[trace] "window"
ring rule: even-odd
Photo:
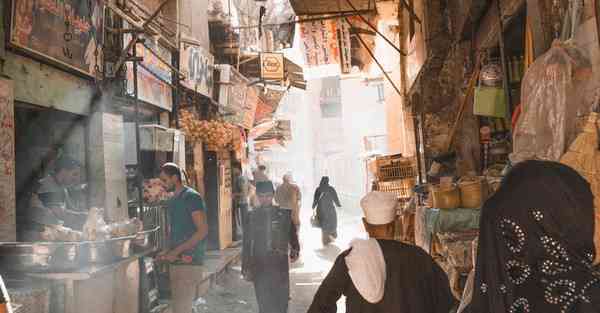
[[[385,102],[385,91],[384,84],[382,83],[380,83],[376,85],[377,93],[378,96],[377,101],[381,103],[384,102]]]

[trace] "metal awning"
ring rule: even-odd
[[[332,14],[343,13],[368,12],[375,11],[376,7],[375,0],[350,0],[350,5],[347,0],[289,0],[297,16],[298,15],[309,15]],[[356,9],[355,11],[351,5],[353,5]]]

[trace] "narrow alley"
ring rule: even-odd
[[[304,313],[311,304],[314,294],[323,278],[329,271],[340,252],[348,248],[350,240],[367,234],[361,234],[362,225],[360,213],[356,208],[344,208],[340,213],[340,237],[332,246],[322,247],[319,230],[308,226],[310,215],[304,214],[303,221],[306,226],[302,228],[301,233],[302,248],[303,252],[300,260],[291,267],[290,275],[291,289],[289,313]],[[222,312],[241,313],[259,313],[252,284],[241,279],[241,267],[237,264],[229,269],[223,276],[215,287],[210,290],[207,295],[197,302],[195,308],[195,313],[218,313]],[[338,305],[338,313],[345,313],[345,307],[342,299]],[[304,208],[304,212],[310,212],[308,208]]]
[[[600,0],[0,0],[0,313],[600,313]]]

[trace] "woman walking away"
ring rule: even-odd
[[[594,245],[594,209],[593,196],[587,181],[572,169],[559,163],[543,161],[526,161],[516,165],[508,174],[498,192],[484,204],[482,211],[473,297],[465,312],[480,313],[531,312],[556,313],[589,313],[600,312],[600,274],[593,264],[596,251]]]
[[[313,211],[316,207],[317,213],[317,217],[322,233],[322,242],[324,246],[328,245],[337,238],[337,215],[335,207],[341,207],[341,205],[336,191],[333,187],[329,185],[329,177],[323,176],[319,186],[315,191],[313,203]]]

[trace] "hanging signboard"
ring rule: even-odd
[[[213,96],[213,89],[214,83],[213,79],[214,63],[214,56],[203,48],[199,46],[182,43],[180,51],[180,69],[186,78],[181,82],[184,86],[197,92],[207,97],[212,98]]]
[[[284,80],[284,57],[282,53],[261,53],[260,55],[261,73],[261,77],[265,80]]]
[[[229,122],[244,127],[244,116],[246,108],[246,102],[249,80],[231,66],[232,65],[222,64],[214,66],[220,71],[218,101],[220,111],[226,115],[225,119]]]
[[[11,241],[15,239],[14,229],[15,221],[16,192],[15,189],[15,150],[14,143],[15,139],[14,118],[14,105],[13,86],[12,81],[6,79],[0,78],[0,174],[0,241]]]
[[[265,93],[259,97],[259,101],[257,103],[255,118],[255,125],[263,122],[272,118],[273,114],[277,109],[281,100],[285,93],[285,91],[272,89],[266,89]]]
[[[239,117],[241,118],[239,125],[246,129],[251,129],[254,125],[255,115],[257,107],[259,100],[259,92],[256,88],[250,87],[247,92],[246,100],[244,106],[243,114]]]
[[[350,29],[350,25],[344,20],[340,20],[340,33],[339,38],[340,58],[340,62],[341,70],[342,74],[348,74],[351,72],[352,64],[351,65],[352,59]]]
[[[303,43],[305,56],[305,64],[309,67],[313,67],[323,65],[336,64],[340,64],[340,54],[338,34],[339,24],[339,19],[331,19],[329,20],[324,20],[307,22],[300,24],[300,35]]]
[[[170,85],[172,81],[172,72],[169,66],[160,60],[169,61],[173,58],[171,51],[150,38],[143,36],[145,44],[139,43],[136,44],[136,56],[144,58],[142,62],[138,63],[137,71],[138,87],[138,98],[143,101],[151,104],[168,111],[172,111],[172,89]],[[127,91],[131,96],[134,92],[133,67],[133,62],[127,62]],[[124,40],[125,44],[129,43],[131,36],[130,34],[124,34]],[[160,59],[156,56],[160,56]]]
[[[10,43],[14,46],[34,55],[88,76],[94,76],[103,62],[102,57],[104,0],[91,0],[87,1],[73,0],[51,1],[23,0],[12,0],[12,6]]]

